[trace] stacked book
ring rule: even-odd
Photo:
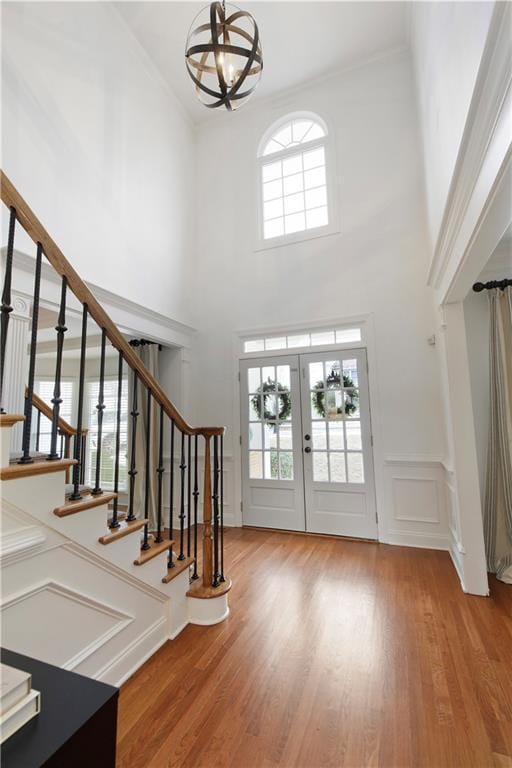
[[[41,704],[40,692],[31,688],[31,674],[4,664],[0,664],[0,743],[2,743],[17,731],[26,723],[39,713]]]

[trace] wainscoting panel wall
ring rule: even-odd
[[[440,549],[450,549],[450,531],[447,512],[447,494],[445,469],[441,461],[427,457],[407,456],[388,456],[384,463],[386,507],[389,512],[386,520],[381,521],[380,530],[381,541],[393,544]]]

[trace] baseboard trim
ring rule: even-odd
[[[165,616],[159,619],[134,640],[95,675],[95,679],[120,687],[127,680],[168,640],[167,627],[167,620]],[[122,671],[127,664],[128,668]]]
[[[394,530],[388,530],[382,537],[380,541],[382,543],[399,546],[404,546],[416,548],[431,549],[443,551],[450,551],[450,540],[448,536],[415,532],[405,532]]]

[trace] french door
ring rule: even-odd
[[[377,538],[366,355],[364,349],[245,360],[241,362],[240,374],[242,413],[243,522],[248,525],[368,538]]]

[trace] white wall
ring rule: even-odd
[[[198,349],[193,365],[198,423],[228,425],[227,452],[237,451],[238,434],[233,336],[237,330],[318,321],[323,319],[373,313],[376,353],[370,361],[376,380],[372,403],[373,432],[379,433],[379,462],[375,469],[380,478],[388,471],[385,459],[438,459],[444,452],[436,351],[426,343],[435,326],[430,291],[425,287],[428,256],[423,211],[421,159],[413,93],[412,68],[407,54],[397,54],[328,80],[279,100],[245,108],[241,112],[204,124],[198,133],[198,234],[200,306]],[[341,230],[339,234],[270,250],[254,252],[256,210],[256,150],[262,134],[274,120],[293,110],[317,111],[331,126],[335,141]],[[386,482],[382,480],[381,514],[392,516],[392,503]],[[442,537],[447,529],[441,523],[435,530]],[[381,524],[394,527],[389,518]],[[237,489],[234,476],[230,488]]]
[[[417,91],[422,133],[431,246],[435,246],[452,178],[494,7],[494,2],[411,2],[411,40],[414,56]]]
[[[83,278],[185,323],[194,313],[186,288],[191,273],[193,256],[194,146],[193,130],[176,99],[163,85],[118,14],[110,3],[3,3],[2,8],[2,167]]]

